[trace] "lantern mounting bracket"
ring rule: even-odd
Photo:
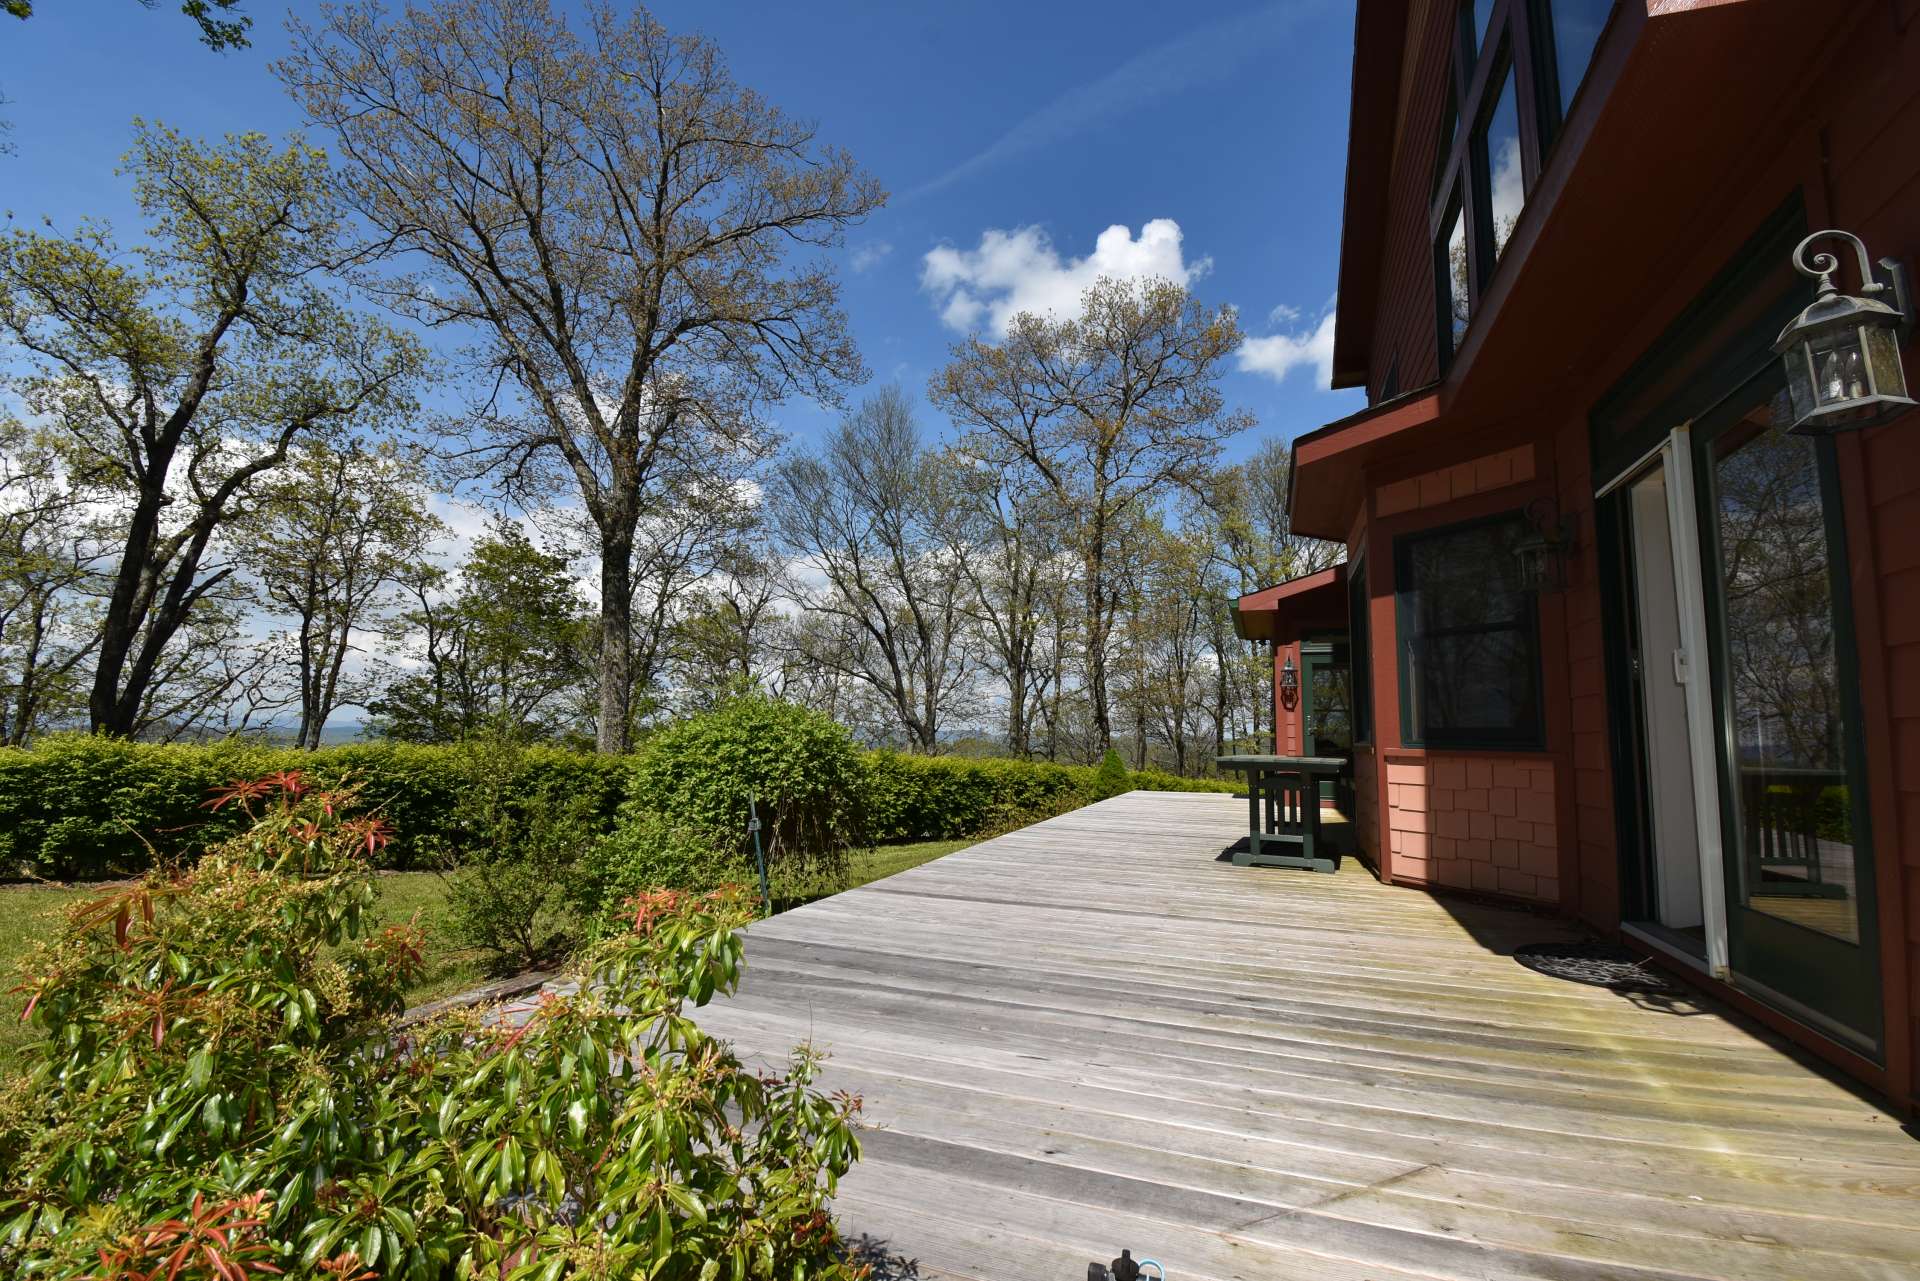
[[[1884,302],[1900,315],[1899,335],[1903,344],[1911,337],[1916,322],[1908,273],[1904,263],[1892,257],[1884,257],[1874,264],[1863,241],[1852,233],[1838,229],[1826,229],[1809,234],[1796,247],[1792,256],[1793,265],[1800,273],[1818,281],[1818,296],[1823,297],[1839,293],[1832,277],[1841,264],[1833,254],[1821,250],[1808,259],[1806,250],[1817,241],[1831,239],[1844,240],[1852,247],[1861,279],[1861,295]]]

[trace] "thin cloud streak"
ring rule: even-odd
[[[1320,6],[1317,0],[1278,0],[1248,13],[1216,21],[1127,60],[1098,79],[1066,91],[1013,127],[983,150],[898,198],[902,203],[942,189],[1001,162],[1083,133],[1112,114],[1163,99],[1204,81],[1216,80],[1263,54],[1282,41],[1305,15]]]

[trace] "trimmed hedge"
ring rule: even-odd
[[[233,781],[298,769],[319,786],[329,786],[351,776],[361,781],[364,808],[385,816],[397,832],[384,857],[385,865],[402,870],[460,856],[462,836],[461,796],[470,776],[471,754],[460,748],[389,743],[353,744],[311,752],[234,741],[202,745],[156,745],[82,736],[59,736],[31,749],[0,749],[0,879],[24,876],[71,880],[134,874],[154,860],[193,859],[248,825],[235,806],[213,813],[204,807],[212,790]],[[519,754],[515,783],[527,796],[590,795],[591,807],[609,830],[627,789],[629,761],[535,746]]]
[[[867,839],[875,844],[951,839],[1003,832],[1072,810],[1112,793],[1096,767],[1002,758],[925,757],[886,751],[868,753]],[[1231,781],[1186,778],[1152,770],[1129,773],[1131,788],[1170,791],[1235,792],[1243,789]]]
[[[352,744],[310,752],[238,742],[197,745],[160,745],[61,735],[30,749],[0,749],[0,879],[31,877],[71,880],[134,874],[153,861],[192,859],[245,826],[245,817],[231,807],[214,814],[203,806],[212,790],[230,782],[298,768],[321,787],[355,776],[368,809],[386,815],[398,833],[385,853],[386,866],[403,869],[460,858],[472,809],[463,803],[477,758],[469,748],[388,743]],[[1077,808],[1101,795],[1094,767],[992,758],[919,757],[883,751],[865,753],[858,822],[849,837],[864,845],[990,835]],[[512,788],[530,804],[536,798],[591,797],[586,809],[609,833],[618,826],[621,805],[635,796],[634,771],[648,772],[647,753],[625,759],[534,746],[517,753]],[[1130,774],[1131,786],[1153,790],[1236,791],[1229,781],[1188,779],[1151,771]]]

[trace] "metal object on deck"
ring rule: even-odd
[[[1088,1264],[1087,1281],[1141,1281],[1141,1277],[1150,1275],[1152,1281],[1165,1281],[1165,1270],[1159,1262],[1150,1258],[1133,1259],[1129,1249],[1122,1248],[1121,1255],[1106,1266],[1096,1261]],[[1145,1268],[1152,1268],[1152,1274],[1142,1273]]]
[[[771,907],[768,878],[761,837],[762,824],[757,812],[757,795],[750,794],[748,829],[752,836],[764,915],[771,915]]]

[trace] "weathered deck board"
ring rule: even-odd
[[[699,1016],[750,1058],[775,1062],[803,1038],[830,1051],[826,1080],[866,1098],[867,1154],[837,1198],[843,1224],[930,1280],[1074,1277],[1124,1247],[1162,1261],[1177,1281],[1219,1279],[1606,1278],[1920,1278],[1920,1145],[1887,1116],[1750,1028],[1698,1003],[1629,997],[1534,975],[1506,955],[1517,944],[1569,936],[1555,920],[1381,886],[1353,862],[1338,875],[1234,867],[1215,858],[1244,822],[1244,804],[1223,796],[1133,792],[751,927],[744,992]]]

